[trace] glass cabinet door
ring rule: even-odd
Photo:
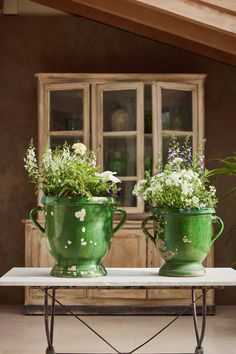
[[[48,84],[46,91],[47,111],[46,113],[48,125],[48,142],[52,148],[57,145],[62,145],[65,141],[71,145],[76,142],[81,142],[88,146],[89,144],[89,84],[77,84],[69,83],[61,84]]]
[[[144,154],[144,125],[143,118],[144,114],[143,109],[143,83],[118,83],[116,84],[106,84],[97,86],[97,119],[96,123],[97,129],[97,142],[99,159],[98,164],[102,170],[116,171],[119,178],[122,182],[121,186],[122,190],[120,201],[121,205],[126,207],[127,211],[132,212],[143,212],[143,203],[135,198],[132,194],[133,188],[137,181],[143,178],[144,168],[143,158]]]
[[[197,129],[197,114],[198,110],[197,103],[197,89],[196,85],[185,83],[159,82],[153,85],[153,135],[153,146],[154,160],[157,160],[158,151],[161,155],[164,163],[166,162],[168,153],[168,147],[172,137],[175,136],[181,145],[187,135],[188,137],[189,135],[194,151],[199,142],[199,139]]]

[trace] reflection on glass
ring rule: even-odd
[[[83,143],[83,136],[50,136],[50,147],[54,148],[59,145],[63,145],[66,141],[69,145],[72,145],[79,142]]]
[[[152,132],[152,90],[151,85],[145,85],[144,88],[144,130],[145,134],[151,134]]]
[[[144,170],[147,171],[152,171],[153,159],[153,153],[152,140],[152,136],[145,136],[144,145],[145,143],[144,150]]]
[[[104,145],[103,149],[104,153],[104,170],[109,170],[117,173],[118,176],[137,176],[136,167],[136,137],[104,137]]]
[[[136,130],[136,90],[121,90],[117,91],[104,91],[103,106],[104,131],[119,131]]]
[[[165,130],[188,131],[192,131],[192,92],[190,91],[178,90],[162,89],[162,129]]]
[[[118,204],[122,206],[129,207],[136,207],[137,205],[137,199],[132,193],[134,186],[136,183],[136,181],[124,181],[120,184],[121,186],[121,195],[119,199],[118,200]]]
[[[172,137],[163,137],[162,142],[162,150],[163,164],[166,164],[168,155],[168,150],[170,146],[171,140],[172,142]],[[182,146],[186,138],[185,136],[180,136],[182,137],[176,137],[177,140],[180,145],[181,146]],[[192,146],[192,137],[190,137],[190,146]]]
[[[83,89],[72,89],[74,90],[54,91],[50,91],[50,131],[58,131],[83,130]]]

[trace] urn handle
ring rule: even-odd
[[[127,215],[126,211],[122,208],[114,208],[113,210],[113,214],[116,213],[120,213],[122,216],[122,218],[118,224],[113,230],[113,234],[115,234],[124,224],[126,220],[127,216]]]
[[[37,212],[40,211],[44,211],[44,207],[38,206],[34,207],[31,211],[30,210],[29,217],[32,222],[36,227],[37,228],[44,234],[45,234],[45,228],[42,227],[38,222],[36,218],[37,218]]]
[[[155,233],[154,235],[153,235],[148,232],[150,231],[148,231],[146,226],[147,224],[150,220],[154,220],[154,219],[153,215],[147,217],[143,220],[142,225],[142,229],[144,233],[149,239],[155,243],[156,237]]]
[[[221,218],[217,216],[213,215],[212,218],[212,220],[217,222],[219,223],[219,227],[216,233],[216,234],[213,235],[212,239],[212,243],[221,235],[224,229],[224,224]]]

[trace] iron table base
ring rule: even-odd
[[[84,320],[74,313],[62,303],[56,299],[56,291],[57,287],[45,287],[40,289],[44,292],[44,311],[45,329],[47,340],[47,344],[48,346],[45,353],[48,354],[70,354],[68,353],[56,353],[53,345],[54,335],[55,306],[56,303],[76,318],[88,328],[95,334],[107,345],[112,349],[113,353],[122,354],[132,354],[143,347],[148,343],[155,338],[166,329],[180,317],[188,311],[191,306],[192,310],[193,320],[196,338],[197,346],[196,344],[195,352],[190,354],[204,354],[204,351],[202,345],[204,338],[205,331],[206,325],[206,294],[209,289],[203,287],[199,290],[201,290],[201,295],[196,298],[196,288],[194,287],[191,288],[192,300],[191,304],[188,306],[178,315],[154,335],[146,340],[146,341],[131,351],[125,352],[121,352],[110,343],[103,337],[93,328],[84,321]],[[201,298],[202,314],[202,319],[200,327],[198,321],[197,309],[196,302]],[[93,354],[99,354],[98,352]],[[76,353],[79,354],[84,354],[82,353]]]

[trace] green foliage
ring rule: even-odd
[[[234,153],[235,154],[224,159],[218,159],[218,160],[222,166],[222,167],[217,168],[212,170],[210,173],[211,176],[216,175],[221,175],[236,176],[236,154]],[[236,232],[236,224],[232,225],[226,235],[225,245],[227,246],[229,244]],[[226,196],[233,194],[236,192],[236,187],[233,187],[233,188],[226,192],[225,195]],[[232,266],[232,267],[236,269],[236,252],[233,257]]]
[[[48,148],[43,155],[40,168],[35,154],[35,148],[32,141],[31,141],[24,160],[26,169],[28,173],[30,181],[35,185],[36,191],[42,190],[46,196],[71,197],[76,196],[81,197],[104,196],[118,197],[120,190],[118,186],[119,180],[115,177],[113,172],[107,171],[100,174],[96,166],[96,157],[93,151],[88,151],[85,145],[80,143],[74,144],[71,149],[66,143],[62,146],[59,146],[54,149]]]
[[[216,204],[217,200],[215,195],[216,191],[213,186],[208,186],[208,172],[204,167],[204,141],[197,149],[196,153],[192,154],[189,137],[187,137],[184,142],[183,146],[180,145],[176,138],[173,138],[168,151],[168,157],[166,165],[164,167],[160,158],[157,163],[158,172],[155,176],[151,176],[147,171],[145,174],[145,179],[138,182],[134,189],[133,194],[140,197],[153,207],[164,208],[214,208]]]

